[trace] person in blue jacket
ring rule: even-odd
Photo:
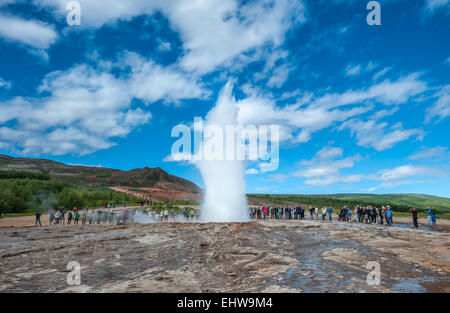
[[[432,210],[431,214],[432,226],[435,226],[436,224],[436,222],[439,217],[436,216],[436,211],[434,210]]]
[[[428,206],[426,211],[427,215],[427,218],[430,226],[433,226],[432,217],[432,212],[433,212],[431,208],[429,207],[431,206]]]
[[[386,220],[388,225],[391,225],[392,217],[392,209],[390,207],[386,207]]]

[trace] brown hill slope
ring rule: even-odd
[[[182,178],[169,174],[159,167],[155,168],[148,168],[148,167],[126,171],[100,167],[93,167],[69,165],[46,159],[20,158],[16,158],[4,155],[0,155],[0,170],[10,170],[40,172],[48,173],[52,178],[69,183],[80,185],[95,186],[119,186],[142,187],[156,188],[166,190],[174,190],[195,193],[200,192],[200,188],[192,182]]]

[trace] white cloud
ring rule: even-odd
[[[438,146],[433,148],[427,147],[423,147],[418,151],[409,157],[410,160],[431,159],[437,158],[439,159],[444,157],[449,154],[448,153],[448,149],[449,148],[445,147]]]
[[[320,159],[333,159],[337,157],[341,157],[343,155],[343,151],[341,148],[333,147],[328,147],[328,146],[323,148],[316,153],[316,156]]]
[[[186,152],[178,152],[180,153],[171,154],[167,155],[163,160],[165,162],[183,162],[191,164],[194,164],[193,157],[195,157],[191,154]]]
[[[0,127],[0,140],[8,142],[25,154],[45,154],[62,155],[70,153],[75,154],[86,154],[103,149],[107,149],[115,145],[113,138],[124,137],[137,127],[149,122],[152,114],[144,108],[132,108],[132,100],[136,98],[148,103],[160,100],[168,102],[177,101],[183,98],[196,97],[202,94],[201,89],[193,82],[179,73],[174,72],[172,68],[162,68],[150,60],[146,60],[135,54],[128,54],[109,66],[96,68],[86,65],[78,65],[66,71],[58,71],[50,73],[44,78],[38,90],[43,97],[25,99],[18,97],[0,103],[0,125],[12,121],[12,126]],[[111,74],[107,69],[123,68],[127,68],[118,75]]]
[[[303,182],[307,185],[320,186],[324,186],[337,183],[354,183],[362,180],[381,181],[381,185],[367,190],[372,192],[380,187],[390,187],[417,182],[427,182],[430,180],[424,180],[423,177],[430,177],[441,176],[445,174],[442,170],[426,166],[418,165],[404,165],[389,169],[384,169],[379,171],[374,174],[351,174],[345,175],[341,173],[341,169],[348,169],[353,168],[355,163],[361,160],[361,156],[357,155],[341,159],[321,160],[319,152],[310,160],[303,160],[299,163],[303,168],[293,173],[294,176],[303,177],[307,179]],[[413,181],[409,178],[415,178]]]
[[[358,146],[371,147],[378,151],[381,151],[392,148],[397,143],[408,139],[415,136],[417,140],[422,140],[425,132],[421,129],[403,129],[401,123],[389,127],[388,123],[384,122],[379,122],[375,120],[362,121],[357,119],[353,119],[346,122],[338,128],[341,130],[344,129],[350,129],[352,135],[356,136]]]
[[[437,10],[442,8],[449,7],[450,9],[450,0],[427,0],[426,3],[426,10],[431,13]]]
[[[4,80],[1,76],[0,79],[0,89],[2,88],[6,89],[10,89],[12,85],[11,82]]]
[[[31,52],[40,56],[46,59],[48,57],[46,51],[50,46],[56,42],[58,35],[53,26],[37,20],[26,20],[19,17],[0,15],[0,37],[9,42],[19,43],[31,49]]]
[[[369,72],[375,69],[375,68],[379,65],[371,61],[366,65],[356,64],[348,64],[344,71],[345,75],[348,76],[357,76],[365,72]]]
[[[282,182],[286,180],[288,177],[289,179],[289,175],[281,174],[272,174],[271,176],[270,174],[268,180],[271,181],[278,182]]]
[[[285,135],[280,141],[289,140],[295,143],[302,143],[310,140],[314,132],[324,129],[339,123],[345,123],[340,129],[346,126],[355,132],[359,129],[346,121],[373,110],[373,101],[386,105],[396,105],[407,102],[410,98],[423,92],[427,87],[426,83],[418,80],[418,74],[412,74],[393,81],[386,80],[365,89],[347,91],[343,93],[327,93],[323,95],[315,95],[302,99],[295,104],[278,107],[273,99],[267,96],[261,95],[253,89],[246,90],[248,97],[237,102],[240,109],[238,119],[241,124],[269,124],[280,125]],[[403,130],[397,129],[391,133],[387,133],[385,129],[387,125],[368,121],[366,126],[367,132],[372,140],[365,142],[362,135],[358,135],[360,144],[375,145],[381,150],[391,147],[397,142],[404,140],[414,135],[422,135],[421,130]],[[393,114],[399,108],[395,107],[394,109],[382,111],[374,114],[374,119]],[[370,131],[369,126],[378,129],[373,135]],[[353,119],[360,126],[364,126],[363,122]]]
[[[246,172],[247,175],[258,174],[259,174],[259,171],[258,170],[254,168],[249,168],[251,169],[247,169]]]
[[[442,172],[436,169],[424,166],[403,165],[392,169],[387,169],[379,171],[377,175],[374,179],[385,181],[395,180],[409,177],[426,176],[442,175]]]
[[[79,0],[82,10],[82,25],[88,27],[100,27],[106,24],[112,24],[119,20],[130,20],[140,15],[151,15],[156,12],[160,12],[167,17],[171,25],[179,34],[182,40],[185,53],[180,60],[180,66],[186,70],[206,73],[211,71],[245,52],[258,48],[265,44],[279,46],[284,40],[284,35],[294,23],[305,21],[303,1],[276,0],[260,0],[243,3],[237,0],[182,1],[174,0],[136,0],[132,1],[114,0]],[[50,9],[60,17],[66,16],[66,0],[34,0],[35,4]]]
[[[316,153],[316,155],[310,160],[302,160],[299,164],[302,168],[299,170],[294,172],[292,175],[306,178],[305,183],[308,185],[323,186],[340,182],[352,183],[360,181],[363,176],[361,175],[342,175],[340,171],[342,169],[352,168],[357,161],[361,160],[361,156],[357,154],[357,155],[341,159],[336,159],[342,156],[343,152],[342,149],[333,147],[324,147]]]
[[[358,76],[361,72],[361,65],[348,65],[345,71],[346,76]]]
[[[316,186],[324,186],[341,182],[346,183],[353,183],[358,182],[362,179],[362,175],[354,175],[334,176],[332,175],[330,176],[315,178],[306,179],[305,184]]]
[[[286,64],[281,66],[280,66],[275,69],[270,77],[270,78],[267,83],[267,85],[271,88],[275,87],[280,88],[285,83],[288,78],[290,72],[293,69]]]
[[[138,98],[150,103],[162,98],[167,102],[174,103],[181,99],[196,98],[202,98],[207,94],[197,83],[193,78],[189,78],[181,71],[174,67],[161,67],[150,60],[146,60],[135,53],[128,52],[123,56],[121,67],[131,66],[131,71],[130,78],[128,83],[132,93]]]
[[[446,118],[450,116],[450,85],[445,85],[447,86],[442,87],[438,92],[433,95],[433,98],[437,98],[435,102],[431,107],[427,108],[425,122],[428,123],[434,119],[435,119],[439,122]]]
[[[393,67],[386,67],[384,68],[373,75],[373,80],[376,81],[380,78],[386,75],[392,68]]]

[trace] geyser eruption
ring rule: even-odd
[[[203,155],[210,153],[216,155],[223,155],[223,159],[217,158],[211,160],[204,157],[199,161],[195,162],[200,171],[205,185],[204,196],[201,206],[201,219],[205,222],[243,222],[248,221],[249,215],[246,197],[245,170],[245,161],[234,158],[228,161],[226,157],[226,141],[224,137],[227,125],[238,126],[238,115],[239,109],[232,94],[233,86],[229,81],[220,92],[216,105],[207,115],[203,124],[204,130],[205,128],[202,149]],[[208,151],[211,147],[211,130],[215,130],[222,134],[221,147],[215,146],[214,151]]]

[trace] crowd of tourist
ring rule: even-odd
[[[175,220],[191,221],[199,218],[199,209],[184,207],[181,211],[181,213],[173,208],[169,210],[166,203],[158,211],[155,207],[151,207],[149,202],[147,207],[144,202],[139,209],[136,207],[128,208],[124,205],[124,208],[116,209],[115,204],[109,203],[102,206],[104,208],[92,210],[87,207],[81,210],[75,207],[71,210],[67,210],[63,207],[56,209],[51,209],[49,213],[49,222],[50,226],[54,225],[103,224],[121,224],[132,223],[141,221],[145,222],[154,221],[177,221]],[[36,226],[42,226],[41,219],[42,214],[38,210],[35,215],[36,218],[35,223]]]
[[[50,210],[49,219],[49,225],[107,224],[117,224],[134,223],[137,217],[138,221],[146,222],[157,221],[187,221],[198,220],[200,216],[200,212],[198,208],[183,207],[178,210],[169,207],[166,201],[158,210],[155,203],[147,200],[140,203],[141,207],[127,208],[125,202],[123,208],[117,209],[115,203],[105,203],[101,209],[91,210],[87,207],[81,210],[75,207],[71,210],[66,211],[64,207]],[[331,207],[324,207],[320,208],[316,206],[303,207],[299,206],[291,207],[271,206],[251,207],[249,216],[253,219],[270,219],[301,220],[306,218],[312,220],[333,221],[334,217],[338,222],[355,222],[368,224],[393,225],[393,211],[390,205],[376,207],[370,206],[356,206],[352,208],[349,206],[345,206],[338,209]],[[429,226],[434,227],[438,218],[435,211],[431,207],[427,207],[426,211]],[[413,207],[410,211],[412,218],[414,227],[418,229],[418,210]],[[35,226],[42,226],[41,219],[41,213],[37,211]]]
[[[255,219],[275,219],[298,220],[305,219],[305,215],[309,215],[310,220],[318,219],[331,221],[333,220],[333,213],[337,220],[343,222],[356,222],[370,224],[393,225],[393,211],[390,205],[377,207],[368,205],[370,206],[356,206],[352,208],[348,206],[343,207],[337,210],[332,207],[324,207],[320,208],[316,206],[309,206],[306,210],[303,206],[287,207],[273,207],[269,206],[253,207],[251,210],[251,217]],[[436,226],[436,211],[428,207],[426,211],[428,218],[428,222],[431,227]],[[414,227],[418,228],[418,213],[417,209],[413,208],[410,211],[412,215]]]

